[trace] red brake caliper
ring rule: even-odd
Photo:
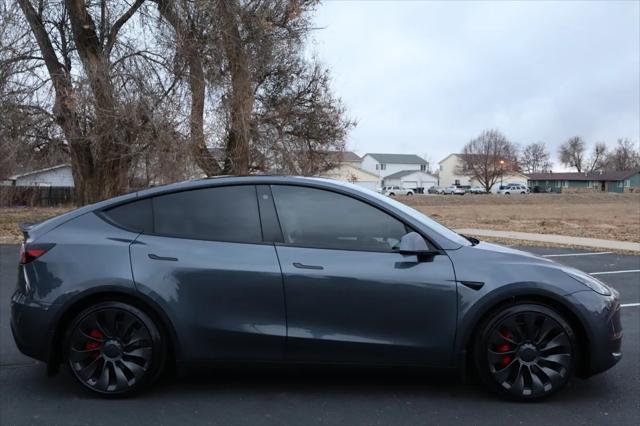
[[[91,341],[88,341],[85,345],[85,350],[89,351],[97,349],[99,347],[99,343]],[[89,336],[90,336],[97,339],[102,339],[104,336],[100,331],[96,330],[92,330],[89,332]],[[93,357],[95,357],[94,358],[98,356],[98,352],[93,352],[89,355]]]
[[[497,346],[496,351],[502,353],[508,352],[512,349],[508,343],[503,343]],[[511,361],[511,356],[507,355],[503,355],[500,362],[500,368],[506,367]],[[512,335],[508,330],[504,329],[500,331],[501,336],[508,339],[511,339]]]

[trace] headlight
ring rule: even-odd
[[[608,286],[607,286],[599,280],[588,274],[575,270],[570,271],[566,270],[565,271],[569,276],[585,285],[596,292],[600,294],[608,296],[611,295],[611,292]]]

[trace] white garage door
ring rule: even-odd
[[[418,184],[417,181],[403,181],[402,183],[405,188],[409,189],[413,189],[417,188]]]

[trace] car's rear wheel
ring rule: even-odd
[[[389,196],[393,197],[394,195],[395,197],[395,193],[391,192],[390,194],[389,192]]]
[[[129,304],[118,302],[102,302],[86,309],[77,316],[69,327],[65,343],[68,365],[74,377],[84,386],[92,391],[105,396],[123,396],[131,394],[150,384],[157,379],[164,366],[166,355],[166,345],[159,328],[145,312]]]
[[[411,192],[407,192],[406,196],[407,194],[407,196],[411,196],[414,194]]]
[[[477,336],[474,352],[477,370],[483,382],[501,394],[520,400],[534,400],[548,396],[564,387],[573,373],[576,362],[576,344],[575,335],[570,325],[559,313],[547,306],[536,304],[518,304],[501,309],[493,313],[483,324]]]

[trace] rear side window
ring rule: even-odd
[[[370,205],[347,196],[324,190],[303,187],[274,185],[272,191],[284,237],[286,243],[300,246],[339,249],[371,251],[386,251],[398,248],[400,240],[407,232],[404,224],[386,213]]]
[[[112,208],[103,212],[104,216],[117,225],[128,230],[139,232],[151,233],[153,230],[153,223],[151,199],[143,199]]]
[[[262,236],[255,187],[250,185],[199,189],[153,197],[154,233],[169,236],[196,239],[235,242],[262,242]]]

